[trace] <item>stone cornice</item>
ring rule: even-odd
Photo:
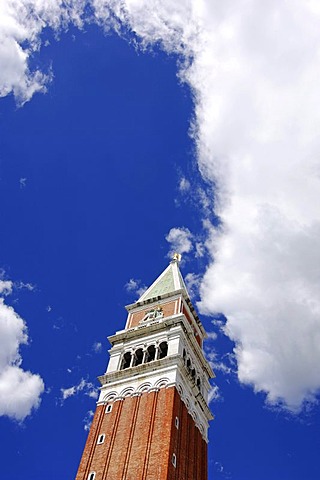
[[[162,359],[156,360],[136,366],[121,370],[118,370],[114,372],[105,373],[105,374],[97,377],[102,386],[106,384],[115,382],[123,380],[127,378],[131,378],[151,372],[159,370],[162,367],[171,366],[177,363],[177,358],[181,359],[179,355],[172,355],[174,356],[169,356]]]
[[[153,298],[147,299],[143,301],[139,301],[132,304],[130,304],[125,307],[127,311],[130,311],[138,307],[139,307],[152,304],[157,302],[163,299],[171,298],[174,299],[179,295],[184,295],[184,293],[182,289],[173,292],[160,295]]]

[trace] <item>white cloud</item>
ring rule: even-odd
[[[26,187],[27,178],[25,178],[21,177],[19,180],[20,188],[22,189]]]
[[[185,54],[189,60],[181,67],[180,76],[192,87],[195,103],[194,138],[197,146],[199,166],[204,177],[215,185],[215,209],[222,222],[222,227],[211,232],[207,245],[213,259],[202,283],[200,309],[205,313],[223,312],[227,316],[226,333],[235,341],[239,381],[252,385],[255,390],[265,392],[270,403],[282,402],[293,411],[299,409],[305,400],[313,400],[320,387],[320,331],[319,269],[320,259],[320,164],[320,114],[317,106],[320,100],[320,53],[319,8],[314,9],[315,2],[273,0],[262,4],[252,1],[233,1],[186,0],[181,2],[148,0],[127,0],[120,3],[103,0],[96,0],[97,16],[103,21],[102,12],[111,7],[114,14],[141,38],[143,46],[161,44],[166,51]]]
[[[27,2],[23,0],[1,0],[0,5],[0,97],[13,93],[18,104],[22,104],[31,99],[34,93],[46,91],[46,85],[51,79],[52,75],[50,71],[45,73],[38,70],[30,70],[29,63],[30,57],[41,47],[41,33],[47,26],[55,31],[67,28],[69,21],[81,27],[81,16],[85,2],[81,0],[31,0]]]
[[[98,393],[97,389],[92,389],[90,388],[86,394],[87,395],[91,398],[95,398],[94,399],[98,398]]]
[[[94,412],[91,410],[89,410],[86,415],[83,421],[84,425],[84,429],[85,431],[89,431],[91,426],[92,421],[94,416]]]
[[[216,385],[215,385],[211,387],[211,388],[208,395],[208,404],[210,404],[210,403],[223,400],[223,399],[220,393],[219,387]]]
[[[60,389],[62,398],[61,399],[61,404],[63,404],[65,400],[79,393],[79,392],[83,392],[86,395],[92,398],[97,398],[98,396],[98,390],[91,382],[87,382],[83,377],[78,384],[67,388],[62,388]]]
[[[134,291],[138,288],[140,281],[141,280],[136,280],[132,278],[125,284],[125,287],[126,291],[130,292]]]
[[[94,342],[93,346],[92,347],[93,351],[96,353],[100,353],[102,350],[102,343],[100,342]]]
[[[206,251],[205,245],[204,244],[200,242],[196,242],[195,248],[196,250],[195,256],[198,258],[200,258],[204,256]]]
[[[184,278],[189,295],[190,293],[191,298],[198,296],[199,289],[201,281],[201,276],[194,273],[188,273]]]
[[[210,214],[213,210],[213,198],[210,198],[207,192],[202,188],[198,188],[197,191],[197,200],[199,209],[201,207],[205,215],[210,215]],[[212,195],[213,196],[213,192],[210,192]]]
[[[13,283],[11,281],[5,280],[0,280],[0,295],[4,295],[3,296],[11,294],[12,292]]]
[[[25,419],[33,410],[38,408],[41,400],[40,397],[44,390],[44,384],[40,376],[24,370],[16,365],[7,365],[5,368],[1,369],[0,376],[0,414],[21,421]]]
[[[207,331],[207,336],[209,340],[216,340],[217,338],[217,333],[213,331]]]
[[[3,298],[0,298],[0,415],[7,416],[15,419],[21,421],[31,413],[33,409],[38,408],[40,401],[40,397],[44,390],[44,383],[40,376],[24,370],[21,367],[22,359],[19,350],[21,345],[28,343],[27,327],[22,318],[15,312],[13,308],[5,304]],[[12,286],[12,282],[0,280],[0,293],[5,294],[11,293]]]
[[[147,288],[148,287],[144,285],[140,279],[136,279],[132,278],[125,284],[125,288],[127,292],[136,294],[136,295],[140,297],[146,290]]]
[[[191,186],[190,183],[185,177],[181,177],[179,181],[179,190],[181,193],[185,193],[189,191]]]
[[[74,386],[64,389],[61,388],[62,398],[64,400],[65,400],[70,397],[75,395],[77,391],[76,386]]]
[[[209,332],[208,338],[204,347],[205,351],[205,356],[214,372],[218,371],[226,375],[235,374],[235,368],[234,354],[225,354],[221,356],[216,352],[214,348],[208,346],[208,343],[214,341],[216,337],[214,332]]]
[[[166,239],[170,246],[169,256],[176,252],[181,254],[190,252],[193,248],[192,243],[192,235],[188,228],[182,227],[177,228],[175,227],[170,230],[166,237]]]
[[[34,291],[36,289],[36,285],[32,284],[29,282],[25,283],[21,281],[15,283],[14,286],[19,290],[25,289],[29,291]]]

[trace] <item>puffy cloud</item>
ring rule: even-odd
[[[1,0],[0,5],[0,97],[13,93],[18,104],[22,104],[29,100],[37,92],[45,91],[47,83],[51,80],[51,72],[42,72],[38,70],[31,70],[29,66],[30,57],[41,48],[41,34],[45,27],[52,28],[55,32],[64,28],[71,22],[79,26],[82,24],[81,17],[85,1],[81,0]]]
[[[227,318],[225,331],[236,344],[239,381],[252,385],[255,390],[266,392],[269,403],[282,402],[293,411],[299,409],[305,400],[313,400],[320,386],[320,374],[316,366],[320,360],[320,303],[319,298],[320,168],[319,161],[320,139],[319,88],[320,60],[320,10],[314,2],[274,0],[260,4],[252,0],[235,2],[230,1],[186,0],[181,2],[148,0],[130,0],[119,2],[95,0],[96,14],[101,22],[106,14],[123,23],[140,37],[142,46],[160,44],[167,51],[184,55],[185,62],[180,61],[180,77],[190,84],[194,94],[195,110],[193,134],[197,147],[199,166],[203,176],[215,186],[215,213],[221,218],[221,227],[212,230],[207,242],[212,259],[201,288],[201,311],[210,314],[223,311]]]
[[[170,244],[170,249],[169,256],[176,252],[181,254],[190,252],[193,248],[192,241],[192,235],[188,228],[182,227],[178,227],[180,228],[175,227],[170,230],[166,237],[167,242]]]
[[[5,280],[0,280],[0,295],[4,295],[3,296],[11,294],[12,290],[13,284],[11,281]]]
[[[30,414],[32,410],[38,408],[40,404],[40,397],[44,389],[44,385],[41,377],[23,369],[16,365],[8,365],[1,369],[0,378],[0,413],[1,415],[10,417],[20,421],[25,419]]]
[[[31,413],[32,409],[37,408],[40,403],[40,397],[44,389],[44,383],[40,376],[24,370],[20,367],[22,360],[19,350],[20,345],[28,343],[27,327],[22,318],[15,312],[13,308],[5,304],[3,298],[0,298],[0,415],[8,416],[17,420],[22,420]],[[0,293],[5,294],[11,294],[12,282],[0,280]]]

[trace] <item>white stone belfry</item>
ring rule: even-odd
[[[184,281],[179,268],[180,254],[175,254],[169,265],[135,303],[127,306],[128,316],[125,328],[108,338],[112,346],[110,350],[110,359],[106,373],[98,378],[102,384],[98,404],[119,400],[132,395],[137,395],[154,389],[175,387],[204,438],[207,442],[208,421],[213,418],[208,406],[209,379],[214,376],[210,366],[204,356],[201,343],[207,335],[193,307]]]

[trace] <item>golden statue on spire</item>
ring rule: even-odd
[[[177,262],[178,263],[180,262],[182,257],[181,254],[180,254],[176,252],[173,255],[172,260]]]

